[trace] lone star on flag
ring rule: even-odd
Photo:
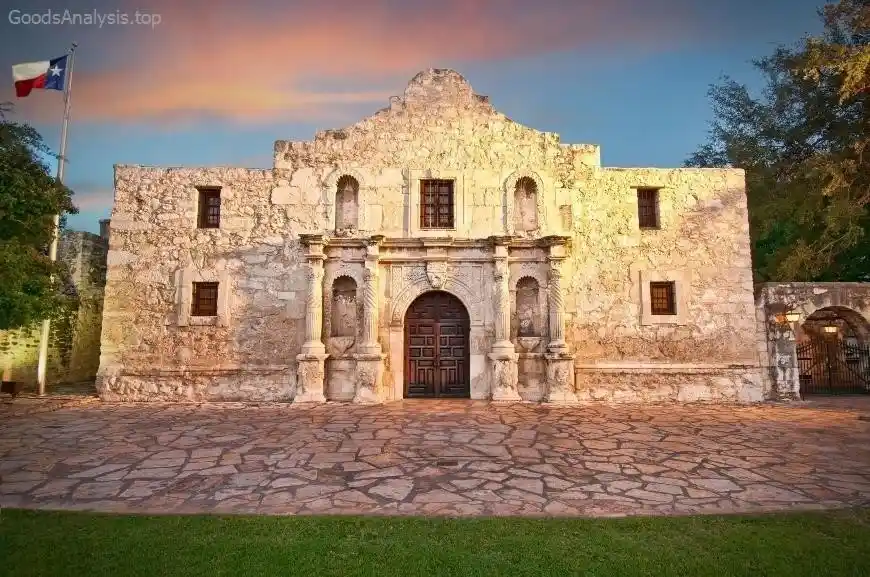
[[[55,65],[53,68],[49,69],[53,76],[59,76],[63,69]]]

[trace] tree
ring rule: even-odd
[[[0,105],[0,263],[0,330],[22,327],[62,313],[69,307],[71,299],[64,289],[66,276],[64,267],[48,258],[48,247],[54,237],[53,215],[60,213],[77,213],[71,201],[71,191],[51,176],[40,155],[51,155],[38,132],[28,125],[7,120],[12,105]]]
[[[708,142],[687,160],[687,166],[735,166],[745,169],[756,280],[870,280],[870,150],[868,146],[870,79],[870,2],[866,0],[842,0],[819,11],[824,23],[824,35],[805,39],[797,48],[780,47],[767,57],[753,62],[767,80],[763,93],[755,98],[746,87],[728,78],[710,89],[715,117]]]

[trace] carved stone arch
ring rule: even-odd
[[[323,181],[323,188],[322,192],[327,207],[328,227],[330,230],[335,228],[337,201],[336,197],[339,180],[344,176],[349,176],[356,180],[358,186],[357,195],[357,230],[366,230],[366,213],[365,208],[367,204],[367,185],[361,173],[357,170],[353,168],[339,166],[329,173]]]
[[[516,275],[512,275],[510,286],[512,290],[516,290],[519,281],[526,277],[533,278],[538,284],[541,291],[546,290],[549,285],[549,279],[544,263],[522,263],[515,271]]]
[[[801,308],[802,313],[802,317],[799,321],[802,326],[812,319],[817,313],[832,312],[845,321],[855,333],[862,343],[870,342],[870,321],[866,318],[858,311],[851,307],[837,304],[827,304],[835,301],[829,299],[818,299],[822,302],[813,302],[817,299],[807,301]]]
[[[466,309],[472,326],[482,323],[480,306],[473,291],[465,284],[452,279],[440,288],[435,289],[427,279],[417,281],[407,285],[392,299],[392,313],[390,319],[391,325],[398,327],[404,325],[404,319],[408,309],[415,299],[426,292],[440,290],[449,293],[458,298]]]
[[[323,321],[322,334],[328,337],[332,334],[331,326],[332,310],[332,299],[333,287],[335,280],[341,277],[350,277],[356,284],[359,289],[364,286],[362,272],[363,267],[362,263],[353,263],[341,262],[336,267],[328,261],[325,266],[323,285]]]
[[[514,197],[514,192],[519,181],[523,178],[529,178],[535,183],[537,191],[537,219],[538,231],[544,231],[548,230],[548,221],[546,207],[546,199],[548,195],[542,179],[539,174],[528,168],[521,168],[514,172],[505,180],[504,184],[505,220],[504,224],[506,233],[511,235],[516,234],[514,223],[515,214]]]

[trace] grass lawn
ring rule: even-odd
[[[23,576],[241,576],[281,575],[328,576],[502,575],[514,577],[534,575],[638,576],[642,575],[717,576],[870,576],[870,510],[778,515],[581,520],[565,519],[481,519],[306,517],[120,516],[85,513],[49,512],[2,509],[0,513],[0,575]]]

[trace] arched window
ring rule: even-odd
[[[517,282],[516,295],[517,335],[519,337],[540,336],[540,322],[539,284],[535,279],[530,277],[523,277]]]
[[[536,182],[531,178],[526,176],[518,179],[516,185],[514,193],[514,227],[516,231],[521,232],[532,231],[538,228],[538,192]]]
[[[357,291],[357,284],[351,277],[341,276],[334,281],[332,289],[331,317],[330,322],[331,336],[338,337],[357,336],[357,310],[358,306]]]
[[[347,175],[342,175],[337,182],[336,199],[336,219],[335,228],[337,231],[342,230],[352,230],[358,228],[358,201],[359,183],[354,177]]]

